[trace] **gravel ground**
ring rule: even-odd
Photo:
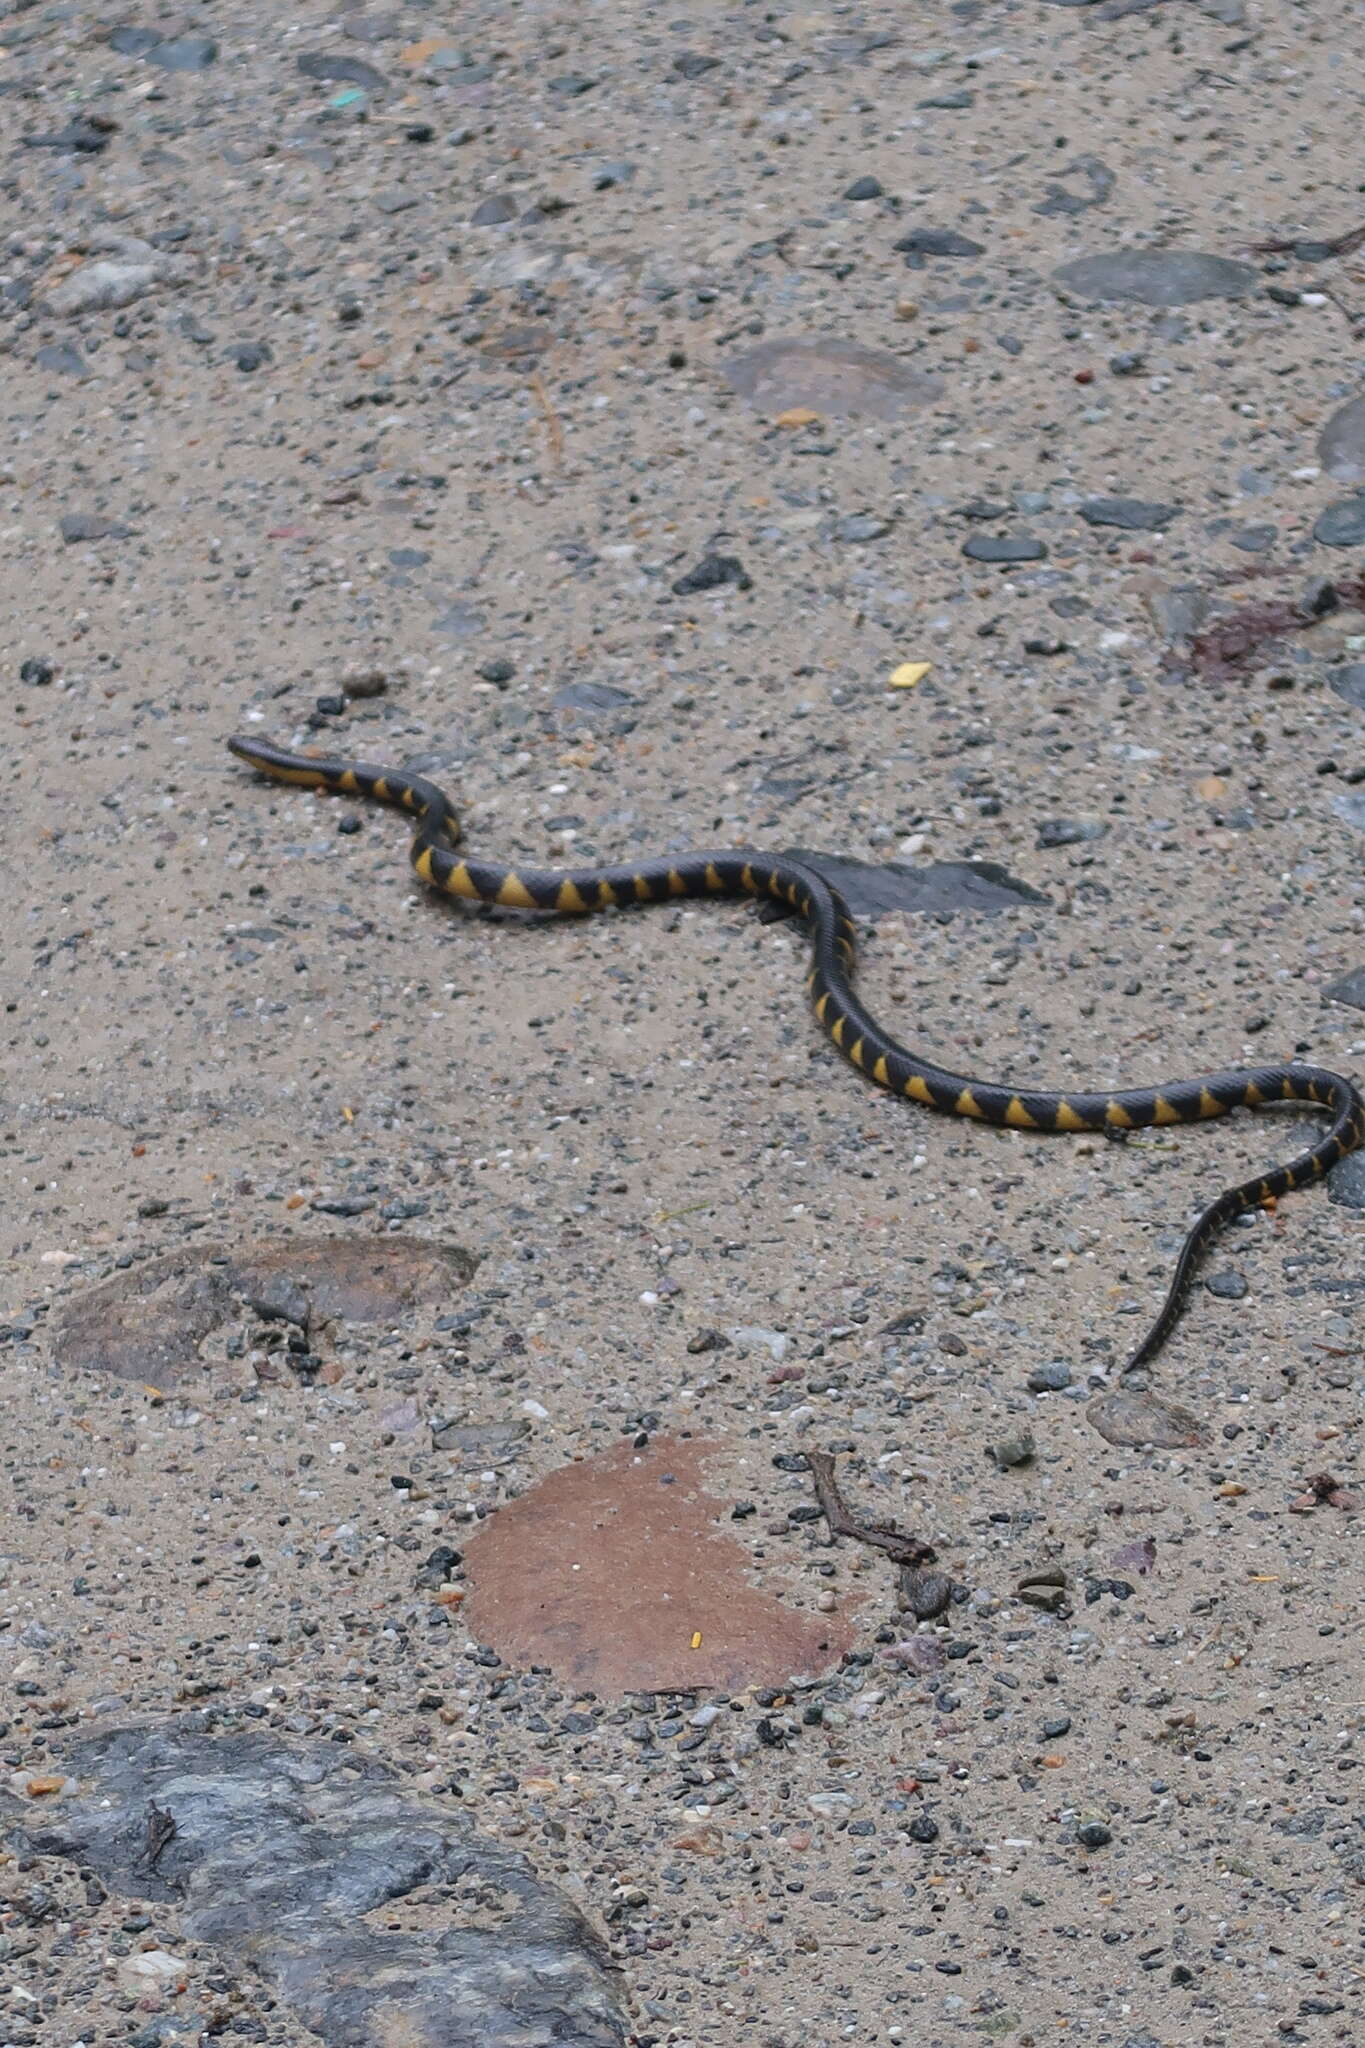
[[[884,916],[867,926],[862,983],[879,1015],[946,1063],[1031,1084],[1131,1083],[1295,1054],[1365,1076],[1362,1005],[1325,994],[1365,963],[1363,478],[1365,267],[1330,242],[1360,225],[1358,11],[1345,5],[957,3],[918,29],[905,8],[399,8],[364,20],[201,5],[111,32],[88,8],[0,4],[4,560],[5,834],[14,903],[2,1102],[5,1768],[35,1801],[77,1726],[206,1709],[211,1724],[354,1742],[527,1855],[609,1935],[642,2045],[1075,2040],[1133,2048],[1362,2038],[1359,1571],[1351,1497],[1360,1425],[1361,1182],[1347,1177],[1230,1231],[1153,1379],[1202,1426],[1184,1449],[1116,1449],[1086,1419],[1155,1306],[1193,1208],[1296,1140],[1272,1117],[1108,1145],[981,1130],[880,1097],[844,1068],[804,1014],[799,935],[722,904],[552,926],[464,915],[416,891],[400,819],[256,782],[222,748],[234,729],[428,771],[458,795],[476,851],[544,864],[734,843],[796,845],[873,860],[993,860],[1045,899],[991,916]],[[718,1512],[751,1501],[756,1582],[854,1623],[859,1648],[804,1688],[592,1698],[479,1645],[430,1554],[567,1462],[655,1432],[718,1441]],[[381,1325],[344,1324],[304,1369],[248,1309],[212,1336],[193,1380],[158,1391],[53,1357],[48,1311],[167,1251],[346,1236],[456,1243],[481,1262],[467,1289]],[[14,2043],[313,2038],[247,1974],[49,1856],[0,1866],[9,1974],[0,2038]],[[805,1517],[810,1447],[838,1449],[850,1497],[928,1536],[965,1597],[919,1631],[895,1611],[894,1570]],[[150,1948],[181,1956],[184,1990],[148,1991],[119,1962]],[[1123,280],[1060,268],[1124,249],[1168,252]],[[432,1447],[431,1419],[485,1431],[483,1452]],[[1068,1576],[1058,1614],[1018,1590],[1057,1566]],[[739,358],[804,336],[841,350]],[[989,1456],[1031,1432],[1031,1462]]]

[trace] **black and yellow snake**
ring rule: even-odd
[[[522,910],[576,915],[613,907],[709,896],[771,898],[806,922],[813,957],[807,982],[817,1019],[840,1052],[871,1081],[926,1107],[993,1125],[1033,1131],[1120,1133],[1143,1127],[1186,1123],[1288,1101],[1331,1111],[1332,1125],[1315,1145],[1286,1164],[1223,1192],[1198,1218],[1183,1241],[1165,1303],[1129,1363],[1150,1360],[1173,1329],[1198,1260],[1224,1222],[1319,1177],[1365,1139],[1365,1104],[1350,1081],[1320,1066],[1281,1064],[1222,1072],[1145,1088],[1100,1092],[1041,1091],[980,1081],[941,1068],[894,1041],[862,1006],[852,988],[856,936],[845,903],[818,871],[784,855],[729,849],[577,870],[543,871],[461,857],[459,817],[444,792],[425,779],[387,770],[290,752],[254,739],[234,738],[227,743],[238,757],[280,781],[380,800],[417,815],[410,856],[420,878],[434,888],[464,900]]]

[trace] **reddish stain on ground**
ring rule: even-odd
[[[707,1491],[702,1468],[724,1448],[716,1443],[662,1439],[640,1452],[627,1444],[557,1471],[489,1518],[469,1544],[465,1560],[470,1595],[463,1615],[474,1635],[516,1665],[548,1664],[560,1678],[601,1694],[778,1685],[791,1676],[824,1672],[852,1645],[853,1629],[842,1617],[799,1610],[753,1582],[757,1566],[749,1548],[725,1527],[732,1503]]]

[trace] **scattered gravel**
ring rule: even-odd
[[[0,8],[7,215],[0,264],[11,904],[0,1182],[5,1262],[4,1784],[27,1824],[3,1883],[7,2040],[306,2042],[304,2004],[203,1933],[142,1786],[129,1807],[127,1895],[57,1837],[96,1792],[82,1740],[199,1713],[212,1744],[258,1736],[323,1760],[294,1817],[353,1760],[496,1865],[316,1921],[363,1958],[499,1934],[514,1857],[560,1928],[567,1900],[608,1947],[614,1999],[641,2048],[744,2042],[1299,2041],[1365,2035],[1356,1947],[1360,1361],[1362,1158],[1224,1233],[1171,1344],[1144,1374],[1125,1371],[1193,1214],[1298,1142],[1271,1113],[1105,1144],[939,1119],[862,1083],[809,1022],[795,927],[701,901],[549,925],[436,900],[409,873],[402,816],[253,779],[222,747],[236,729],[433,777],[451,792],[472,857],[580,865],[732,844],[803,848],[853,895],[869,1006],[946,1067],[1032,1085],[1136,1083],[1294,1054],[1365,1075],[1361,1008],[1338,993],[1364,960],[1359,260],[1347,250],[1358,124],[1350,19],[1218,3],[940,10],[927,37],[901,8],[696,15],[391,6],[298,21],[250,1],[126,22],[62,4]],[[679,1505],[732,1546],[736,1582],[835,1653],[687,1683],[692,1629],[662,1690],[591,1683],[482,1636],[474,1566],[505,1513],[533,1521],[555,1479],[714,1440],[708,1490]],[[917,1584],[814,1514],[808,1450],[836,1453],[858,1508],[934,1546]],[[226,1883],[239,1903],[283,1870],[269,1851]],[[1096,525],[1085,510],[1133,493],[1144,518]],[[328,1818],[328,1856],[362,1842]]]

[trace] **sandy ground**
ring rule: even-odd
[[[0,108],[8,238],[3,336],[4,830],[9,899],[3,1116],[6,1768],[39,1770],[75,1722],[203,1705],[285,1729],[342,1733],[461,1800],[609,1930],[642,2042],[1259,2043],[1362,2038],[1359,1525],[1334,1506],[1290,1512],[1308,1474],[1357,1470],[1360,1214],[1314,1191],[1231,1233],[1212,1266],[1248,1283],[1197,1297],[1155,1376],[1207,1429],[1198,1449],[1115,1450],[1085,1420],[1159,1296],[1180,1231],[1202,1198],[1293,1144],[1267,1119],[1110,1147],[978,1130],[876,1095],[820,1041],[804,1011],[799,937],[719,905],[545,928],[461,915],[412,883],[401,819],[259,784],[222,750],[236,728],[436,773],[462,801],[473,848],[536,863],[742,842],[999,862],[1048,900],[992,919],[883,919],[866,935],[863,986],[906,1038],[954,1064],[1031,1083],[1130,1083],[1296,1053],[1365,1075],[1365,1019],[1323,989],[1365,960],[1359,826],[1348,815],[1361,715],[1328,681],[1365,622],[1342,612],[1222,678],[1171,665],[1162,596],[1193,585],[1225,608],[1360,570],[1309,532],[1341,487],[1319,473],[1316,433],[1362,378],[1359,273],[1286,260],[1246,297],[1178,309],[1068,304],[1048,281],[1058,264],[1127,244],[1216,252],[1357,226],[1360,66],[1355,9],[1165,4],[1120,19],[1044,3],[908,9],[417,6],[363,24],[242,4],[146,20],[219,41],[216,62],[185,73],[110,48],[90,8],[0,7]],[[867,1652],[774,1747],[741,1692],[684,1757],[649,1701],[580,1701],[545,1674],[512,1683],[413,1575],[477,1511],[641,1427],[725,1440],[775,1583],[803,1608],[833,1589]],[[340,1341],[338,1373],[262,1380],[249,1317],[190,1385],[163,1397],[52,1361],[47,1306],[197,1234],[229,1248],[285,1234],[432,1236],[479,1255],[467,1298]],[[772,1462],[813,1444],[847,1450],[850,1489],[929,1536],[972,1597],[935,1631],[950,1654],[933,1679],[884,1666],[875,1631],[896,1621],[889,1567],[786,1516],[810,1482]],[[116,2041],[153,2024],[104,1959],[148,1935],[75,1890],[38,1926],[11,1913],[9,2040]],[[857,340],[942,380],[929,405],[783,426],[733,392],[720,365],[765,337]],[[55,313],[48,298],[109,235],[153,242],[160,274],[122,310]],[[427,1445],[427,1416],[532,1426],[516,1459],[484,1474]],[[972,499],[1047,542],[1047,560],[1000,568],[964,559]],[[1091,528],[1074,508],[1104,494],[1182,507],[1163,533]],[[957,231],[984,251],[909,267],[893,244],[920,225]],[[1019,1579],[1060,1562],[1077,1588],[1069,1618],[1021,1603]],[[672,591],[707,552],[739,558],[751,586]],[[25,145],[79,117],[118,123],[82,154]],[[386,90],[300,70],[310,51],[375,65]],[[689,1353],[705,1328],[785,1336],[782,1379],[768,1343]],[[240,1981],[244,2033],[303,2040]],[[556,692],[588,683],[627,693],[614,711],[554,709]],[[1105,836],[1042,848],[1040,823],[1103,822]],[[1027,1428],[1035,1461],[999,1470],[988,1446]],[[344,678],[376,670],[388,688],[333,712]],[[1115,1571],[1114,1553],[1151,1535],[1152,1572]],[[1035,1396],[1028,1374],[1059,1359],[1073,1387]],[[63,539],[72,514],[114,523],[101,539]],[[202,1956],[174,2008],[203,2015]],[[1261,554],[1231,538],[1257,521],[1278,529]]]

